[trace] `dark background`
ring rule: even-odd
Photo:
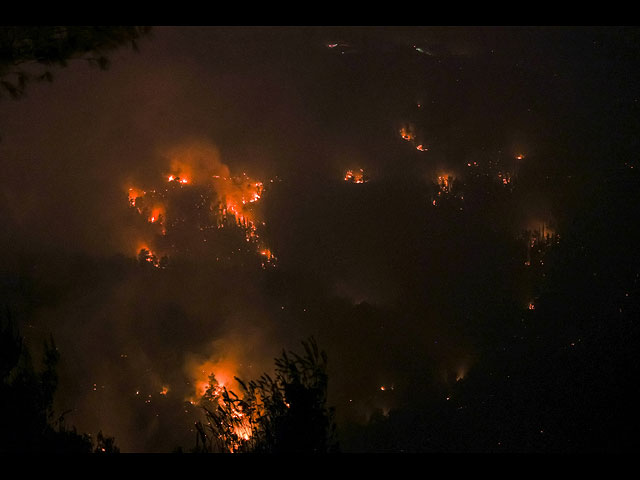
[[[107,72],[76,61],[57,71],[53,83],[33,86],[24,99],[0,102],[1,217],[0,260],[3,298],[32,348],[52,332],[62,356],[59,407],[82,432],[108,431],[124,451],[167,451],[194,443],[193,412],[182,405],[192,391],[194,362],[231,362],[239,376],[252,378],[272,368],[272,358],[312,334],[330,357],[330,404],[335,405],[344,451],[616,451],[633,449],[637,374],[638,216],[638,27],[230,27],[155,27],[136,52],[118,49]],[[279,258],[276,269],[221,268],[206,256],[185,259],[160,272],[138,269],[135,233],[125,195],[130,183],[151,189],[163,182],[172,148],[197,144],[237,174],[244,172],[268,185],[260,207],[264,235]],[[530,273],[524,267],[519,232],[533,223],[550,222],[561,239],[545,258],[545,267]],[[518,176],[512,190],[474,181],[467,163],[499,161]],[[446,170],[461,181],[465,208],[430,205],[436,177]],[[420,152],[398,135],[410,123],[429,152]],[[364,168],[370,180],[360,186],[342,181],[349,168]],[[167,396],[157,396],[163,384],[171,386]],[[535,296],[536,310],[526,309]]]

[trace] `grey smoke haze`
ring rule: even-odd
[[[562,55],[536,68],[526,61],[539,53],[526,50],[518,67],[509,35],[525,46],[527,32],[472,30],[467,36],[455,29],[365,29],[159,28],[140,43],[140,53],[123,50],[114,53],[109,71],[98,71],[79,61],[56,73],[52,84],[33,85],[24,100],[0,102],[0,169],[3,173],[0,208],[5,229],[0,239],[2,267],[30,279],[9,298],[31,346],[52,332],[62,356],[59,409],[73,409],[66,418],[81,431],[112,434],[123,451],[167,451],[176,446],[192,447],[194,411],[183,404],[194,392],[198,366],[231,363],[242,378],[253,378],[272,368],[272,360],[283,348],[296,349],[302,339],[314,334],[330,357],[331,399],[341,415],[365,418],[374,409],[410,403],[410,392],[471,368],[479,341],[454,321],[445,300],[468,291],[470,297],[499,298],[500,292],[484,292],[482,279],[465,279],[465,289],[453,286],[466,261],[488,268],[508,250],[497,245],[477,258],[467,252],[475,242],[484,247],[503,232],[516,232],[533,217],[559,217],[560,205],[575,205],[571,192],[553,195],[539,184],[525,185],[512,202],[483,210],[472,220],[475,234],[462,225],[446,225],[454,240],[445,240],[436,214],[423,212],[430,199],[424,190],[441,170],[463,172],[468,162],[526,151],[531,160],[521,173],[572,169],[581,150],[562,157],[546,155],[584,90],[561,96],[577,77],[566,75],[553,84],[546,74],[565,65]],[[168,271],[132,270],[140,229],[131,220],[127,200],[127,188],[159,189],[170,170],[173,151],[193,147],[205,151],[204,171],[220,169],[262,180],[281,179],[268,187],[259,211],[266,224],[264,231],[280,261],[274,272],[214,267],[214,258],[197,258]],[[422,118],[420,134],[431,143],[429,156],[418,157],[397,134],[402,123],[412,121],[417,101],[430,113]],[[344,189],[344,170],[361,166],[371,173],[372,179],[362,190]],[[330,57],[326,44],[334,39],[350,44],[342,58]],[[394,395],[381,396],[380,385],[394,385]],[[412,45],[423,46],[427,63],[414,53]],[[625,84],[629,72],[622,72],[618,82]],[[597,86],[601,75],[588,81]]]

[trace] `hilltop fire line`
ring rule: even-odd
[[[137,251],[138,259],[159,268],[167,268],[170,255],[192,255],[214,257],[218,262],[230,261],[239,254],[258,255],[262,267],[275,266],[276,258],[272,251],[260,237],[258,225],[257,216],[254,206],[266,191],[262,182],[253,180],[244,174],[236,177],[226,177],[214,175],[204,183],[174,174],[168,175],[166,187],[146,191],[129,187],[128,194],[129,206],[143,219],[146,225],[143,240],[138,243]]]

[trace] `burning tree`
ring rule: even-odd
[[[261,237],[260,225],[266,225],[264,221],[258,222],[256,204],[261,198],[265,190],[263,183],[250,178],[244,173],[238,177],[203,174],[199,177],[192,172],[186,176],[182,171],[190,167],[184,165],[166,177],[164,186],[147,190],[132,187],[127,190],[128,205],[138,216],[140,239],[137,249],[138,261],[144,265],[149,264],[159,268],[166,268],[169,257],[184,255],[214,258],[225,261],[245,254],[258,259],[264,269],[266,265],[275,266],[276,257]]]
[[[313,338],[306,342],[302,342],[305,352],[303,356],[283,350],[282,356],[275,359],[275,379],[265,373],[258,379],[246,383],[236,377],[244,392],[242,398],[217,382],[214,375],[210,375],[210,383],[201,403],[208,423],[197,422],[196,426],[198,434],[195,452],[207,452],[282,453],[287,452],[326,453],[337,449],[335,438],[334,410],[326,406],[328,378],[326,372],[327,358],[325,352],[320,352]]]

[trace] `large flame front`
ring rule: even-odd
[[[213,245],[212,237],[218,228],[233,226],[242,229],[247,244],[254,245],[263,267],[275,265],[276,258],[271,248],[260,238],[258,226],[265,223],[257,220],[259,211],[256,206],[264,193],[264,182],[250,178],[246,173],[232,177],[227,166],[221,163],[217,149],[207,144],[195,144],[173,150],[169,153],[170,163],[169,169],[165,171],[164,186],[145,190],[129,186],[127,191],[129,204],[149,225],[145,228],[139,228],[139,234],[145,245],[145,253],[140,247],[135,251],[139,257],[157,266],[158,262],[154,259],[159,255],[167,256],[176,251],[186,252],[193,251],[194,242],[203,242],[199,245]]]
[[[228,401],[228,397],[224,396],[225,391],[234,390],[230,388],[236,383],[235,378],[237,374],[236,362],[232,359],[228,358],[220,360],[207,360],[201,363],[195,362],[190,365],[190,374],[193,380],[194,390],[188,400],[192,404],[209,408],[220,409],[228,413],[226,428],[232,433],[231,438],[227,438],[226,448],[232,453],[237,452],[241,447],[243,442],[249,441],[252,436],[252,418],[235,404]]]

